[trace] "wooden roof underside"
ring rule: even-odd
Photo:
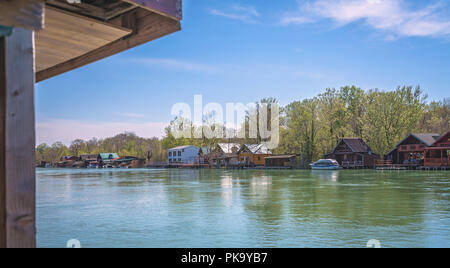
[[[149,6],[144,6],[138,1],[103,0],[83,0],[81,4],[68,4],[66,0],[47,0],[45,11],[45,26],[43,30],[36,32],[36,81],[39,82],[74,69],[156,39],[180,30],[180,24],[181,14],[176,3],[181,4],[181,0],[165,0],[164,3],[174,3],[169,7],[174,7],[171,12],[167,6],[164,7],[170,14],[157,10],[152,4],[158,4],[159,0],[145,0]]]
[[[36,81],[39,82],[74,69],[164,36],[180,30],[181,10],[181,0],[82,0],[80,4],[71,4],[64,0],[46,0],[44,6],[44,0],[16,0],[4,2],[0,0],[0,25],[10,26],[36,30],[35,34],[36,54]]]

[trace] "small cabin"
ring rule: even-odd
[[[369,146],[362,139],[358,138],[345,138],[341,139],[337,145],[331,153],[327,154],[324,158],[329,159],[333,159],[337,161],[342,167],[347,168],[375,168],[375,163],[379,156],[373,152]]]
[[[224,166],[235,165],[239,164],[238,153],[241,147],[241,145],[236,143],[219,143],[214,150],[211,151],[210,156],[210,161],[216,166]]]
[[[246,144],[244,145],[243,145],[238,154],[240,163],[244,163],[245,165],[260,166],[264,166],[265,164],[265,158],[273,155],[272,154],[272,153],[265,144]]]
[[[292,168],[297,166],[297,155],[279,155],[275,156],[269,156],[265,158],[265,166],[269,168]]]
[[[423,164],[424,158],[425,149],[432,146],[439,138],[440,136],[439,134],[431,133],[424,133],[420,134],[414,133],[409,135],[395,146],[395,148],[389,152],[386,156],[387,160],[391,161],[394,165],[414,165],[418,166]]]
[[[443,135],[430,146],[425,148],[424,161],[424,166],[429,167],[446,167],[446,168],[450,167],[450,131]]]

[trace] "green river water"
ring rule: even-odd
[[[190,248],[208,247],[364,247],[371,238],[380,241],[382,247],[450,247],[450,172],[394,171],[310,171],[288,170],[274,171],[252,170],[237,171],[221,170],[183,170],[145,169],[131,170],[123,169],[105,170],[37,169],[37,235],[39,247],[65,247],[68,240],[78,239],[83,247],[164,247]]]

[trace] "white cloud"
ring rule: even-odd
[[[165,128],[170,123],[160,122],[137,123],[121,122],[88,122],[73,120],[50,120],[43,122],[38,122],[36,127],[37,131],[36,142],[40,144],[44,143],[51,144],[57,141],[60,141],[67,144],[76,139],[81,139],[88,140],[92,138],[107,138],[125,132],[133,132],[142,137],[146,138],[159,137],[163,137]]]
[[[243,21],[249,23],[256,23],[257,19],[260,15],[260,14],[255,7],[252,6],[234,5],[224,10],[214,9],[210,9],[210,13],[213,15],[223,17],[230,19],[238,20]]]
[[[312,0],[314,1],[300,2],[299,12],[286,14],[281,19],[281,24],[302,24],[306,23],[317,22],[323,19],[329,19],[339,27],[355,22],[360,21],[375,29],[387,32],[390,40],[394,36],[405,36],[440,37],[450,35],[450,18],[441,12],[446,6],[441,2],[434,2],[420,8],[412,8],[408,1],[402,0]]]
[[[154,68],[163,68],[173,70],[191,71],[196,72],[211,72],[216,70],[215,66],[210,66],[210,65],[192,62],[174,59],[154,58],[140,58],[130,60],[134,63],[143,64],[149,67]]]

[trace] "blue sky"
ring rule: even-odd
[[[43,82],[39,83],[36,90],[37,124],[37,143],[52,143],[56,141],[68,143],[75,138],[109,137],[124,131],[131,131],[146,137],[161,136],[165,125],[172,119],[171,108],[177,102],[193,103],[195,94],[203,95],[204,103],[253,102],[265,97],[275,97],[284,105],[296,100],[313,97],[328,87],[338,88],[345,85],[354,85],[367,89],[377,88],[385,90],[395,89],[399,85],[420,85],[429,96],[430,101],[449,97],[450,73],[450,2],[441,0],[322,0],[300,1],[293,0],[275,1],[247,0],[185,0],[182,31]]]

